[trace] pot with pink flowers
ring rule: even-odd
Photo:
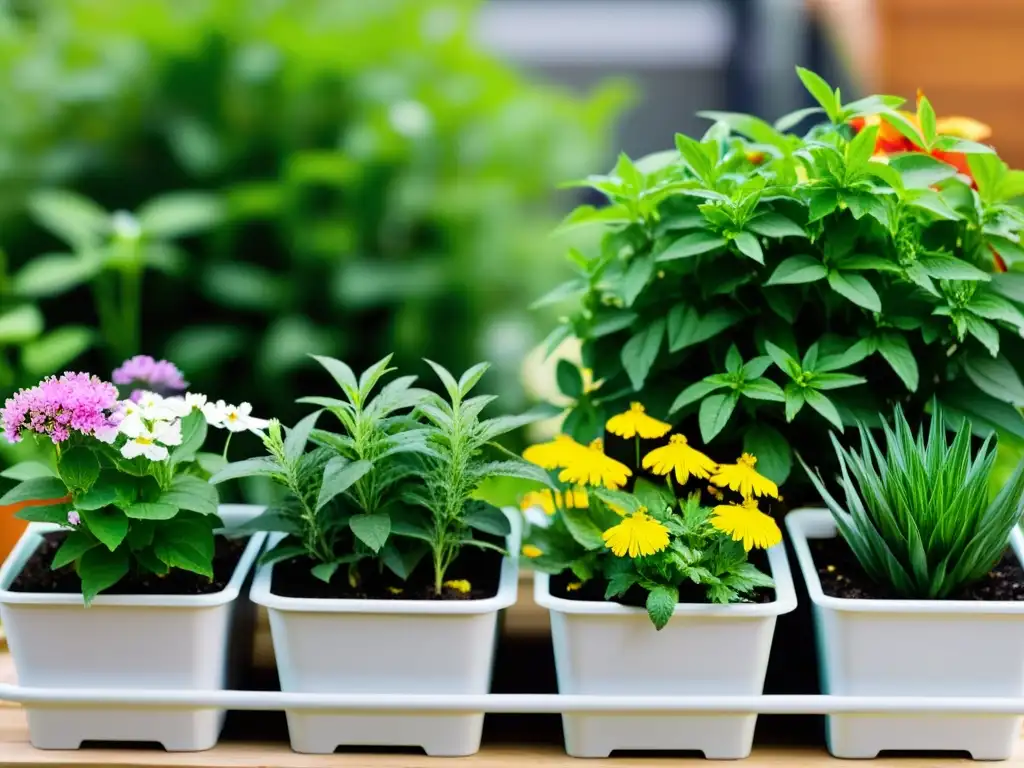
[[[8,441],[35,440],[48,447],[49,460],[15,465],[2,474],[21,482],[0,499],[0,505],[30,524],[0,571],[0,612],[19,682],[24,687],[214,690],[228,685],[232,629],[252,616],[243,587],[265,536],[237,531],[262,510],[244,505],[220,505],[217,491],[207,478],[225,462],[223,455],[202,452],[210,428],[259,432],[267,423],[251,417],[248,407],[227,405],[187,391],[187,383],[173,364],[139,355],[115,371],[110,382],[85,373],[64,373],[8,398],[1,417]],[[156,741],[169,750],[201,750],[217,743],[225,711],[26,706],[31,743],[38,748],[75,749],[84,741]]]

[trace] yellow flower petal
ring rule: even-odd
[[[553,469],[565,467],[576,453],[588,450],[585,446],[581,445],[567,435],[559,434],[551,441],[531,446],[525,449],[523,453],[524,459],[545,469]]]
[[[774,519],[759,510],[755,500],[748,498],[740,505],[732,504],[716,506],[713,511],[712,524],[715,528],[730,536],[735,541],[742,541],[745,550],[749,551],[754,547],[765,549],[781,542],[781,532]]]
[[[602,536],[607,548],[619,557],[628,556],[632,558],[651,555],[664,550],[669,545],[669,532],[665,526],[641,509],[624,518],[619,524],[605,531]]]
[[[937,134],[957,137],[977,142],[983,142],[992,136],[992,130],[990,126],[972,118],[961,116],[948,116],[936,119],[936,130]]]
[[[559,481],[580,485],[602,486],[611,489],[617,489],[622,487],[632,472],[626,465],[603,454],[603,441],[597,438],[583,451],[573,452],[570,463],[558,475]]]
[[[644,406],[637,402],[632,402],[629,410],[611,417],[606,424],[607,431],[620,437],[630,439],[638,435],[644,439],[654,439],[662,437],[671,429],[671,425],[662,422],[646,414]]]
[[[578,591],[583,586],[582,582],[571,582],[566,585],[565,589],[567,592],[571,592]]]
[[[586,509],[589,505],[589,498],[586,489],[582,487],[576,487],[567,490],[561,495],[564,507],[570,509]]]
[[[555,510],[555,501],[551,491],[548,488],[543,490],[531,491],[524,494],[520,502],[520,508],[524,511],[536,507],[540,507],[547,515],[552,515]]]
[[[528,544],[523,546],[521,551],[522,555],[528,558],[535,558],[543,555],[543,551],[537,546]]]
[[[643,458],[642,467],[648,469],[659,475],[667,475],[674,471],[676,478],[680,485],[686,484],[691,476],[701,479],[708,479],[717,469],[717,464],[707,456],[688,445],[687,440],[684,435],[676,434],[671,436],[669,444],[651,451]]]
[[[471,590],[471,585],[469,581],[464,579],[459,580],[451,580],[443,582],[443,586],[465,594],[469,593]]]
[[[717,473],[712,476],[711,482],[720,487],[726,487],[739,493],[745,498],[753,496],[769,496],[778,499],[778,488],[776,484],[756,472],[755,467],[757,460],[753,455],[744,452],[734,465],[719,465]]]

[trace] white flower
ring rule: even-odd
[[[154,412],[159,413],[163,411],[167,412],[157,418],[166,418],[167,414],[173,414],[173,417],[182,418],[191,413],[192,407],[183,397],[178,396],[165,397],[159,407],[154,409]]]
[[[156,439],[162,444],[166,446],[177,446],[181,444],[182,440],[181,422],[179,418],[171,422],[163,421],[156,421],[153,425],[152,431]]]
[[[169,454],[167,448],[156,443],[156,438],[152,431],[142,425],[135,436],[127,441],[121,449],[121,456],[130,459],[143,456],[153,461],[161,461],[168,458]]]
[[[198,410],[202,411],[207,404],[207,399],[206,395],[199,393],[190,393],[186,393],[184,399],[190,410]]]
[[[137,403],[141,412],[141,418],[148,420],[164,420],[169,421],[183,415],[184,398],[165,398],[153,392],[146,391],[141,393]]]
[[[130,459],[139,456],[144,456],[153,461],[161,461],[168,458],[169,454],[166,446],[175,446],[181,444],[182,438],[180,420],[169,421],[155,420],[150,428],[142,418],[133,418],[122,421],[120,430],[130,438],[121,449],[122,456]]]
[[[231,432],[251,431],[258,434],[269,425],[269,421],[256,418],[251,416],[252,405],[245,401],[237,406],[226,406],[223,412],[223,426]]]
[[[119,432],[119,426],[113,424],[109,424],[98,428],[94,431],[93,436],[98,440],[109,445],[114,442]]]
[[[224,417],[227,406],[223,400],[220,400],[215,403],[208,400],[201,408],[202,412],[209,425],[218,428],[224,428]]]

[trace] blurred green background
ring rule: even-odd
[[[621,82],[606,83],[583,96],[532,81],[477,47],[469,36],[479,2],[287,0],[62,0],[0,4],[0,177],[0,389],[4,394],[71,365],[106,376],[124,358],[138,351],[175,360],[195,390],[233,402],[250,400],[257,415],[291,421],[305,411],[293,399],[331,386],[306,353],[338,355],[358,370],[393,350],[398,365],[424,375],[424,355],[456,371],[488,358],[497,369],[484,382],[508,411],[525,407],[520,375],[523,358],[552,325],[552,317],[526,307],[562,276],[566,243],[548,236],[555,221],[575,201],[555,197],[556,184],[607,165],[612,131],[631,94]]]

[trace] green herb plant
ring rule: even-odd
[[[466,398],[488,367],[485,363],[473,367],[457,381],[442,366],[430,363],[448,390],[451,402],[413,386],[416,376],[399,376],[372,393],[382,377],[393,371],[386,356],[358,376],[341,360],[317,356],[318,362],[332,375],[345,398],[303,397],[301,402],[320,406],[322,410],[312,413],[285,432],[278,422],[272,422],[264,442],[269,455],[228,465],[210,481],[215,483],[246,476],[266,476],[285,492],[283,498],[250,524],[253,529],[283,532],[287,536],[261,557],[264,563],[302,558],[310,562],[312,575],[329,584],[340,566],[346,565],[348,584],[358,587],[367,568],[386,569],[401,582],[408,580],[425,556],[431,554],[435,595],[442,595],[445,573],[465,545],[505,550],[500,546],[474,537],[474,530],[505,537],[512,531],[506,515],[490,505],[470,497],[482,481],[497,475],[547,480],[538,469],[511,454],[505,461],[484,461],[484,449],[503,451],[494,439],[538,417],[531,415],[480,420],[480,411],[495,398],[485,395]],[[343,432],[315,428],[323,410],[337,417]],[[316,447],[306,450],[310,440]]]
[[[897,402],[914,418],[936,397],[952,421],[969,417],[976,433],[1024,436],[1024,387],[1019,372],[1024,364],[1024,284],[1012,266],[1024,260],[1020,239],[1024,217],[1015,199],[1024,192],[1024,172],[1009,170],[989,146],[936,132],[932,106],[922,98],[915,123],[896,111],[903,99],[879,95],[843,104],[840,93],[810,71],[797,72],[820,106],[786,115],[773,124],[746,114],[702,112],[713,124],[701,138],[676,135],[676,148],[633,161],[623,154],[612,172],[573,183],[602,193],[608,205],[577,207],[562,226],[602,228],[599,247],[569,253],[577,275],[538,303],[571,303],[563,321],[548,338],[549,351],[569,337],[582,342],[582,363],[600,384],[583,392],[572,375],[558,377],[573,403],[563,430],[585,443],[599,435],[606,417],[641,399],[652,412],[726,452],[744,450],[759,457],[759,470],[778,483],[791,474],[794,444],[810,455],[829,455],[827,432],[863,421],[873,424]],[[877,115],[890,122],[921,150],[876,158],[878,126],[855,127],[855,119]],[[939,157],[959,157],[969,176]],[[810,489],[795,482],[793,503]],[[805,134],[795,127],[818,120]]]
[[[846,503],[841,503],[830,493],[820,475],[803,465],[828,506],[840,532],[868,576],[881,586],[904,598],[938,599],[951,597],[986,576],[1005,554],[1011,533],[1024,512],[1024,461],[1020,465],[993,501],[989,503],[988,480],[996,459],[994,439],[988,436],[978,451],[972,451],[970,422],[962,422],[951,443],[947,442],[945,416],[936,407],[926,438],[923,427],[915,437],[901,409],[896,408],[893,426],[883,422],[884,443],[881,447],[866,426],[860,425],[860,452],[844,447],[833,434],[832,439],[841,469],[839,484]]]

